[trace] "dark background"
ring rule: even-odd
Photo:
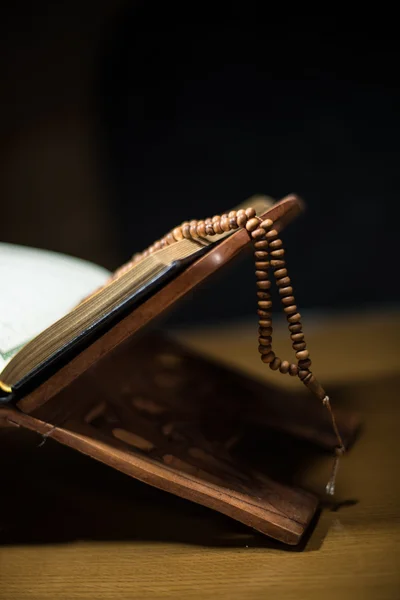
[[[399,282],[395,266],[398,233],[399,125],[398,39],[390,28],[391,15],[365,15],[350,22],[350,15],[293,14],[286,5],[281,12],[264,4],[264,15],[256,3],[230,4],[190,4],[190,11],[173,2],[71,2],[14,3],[2,22],[3,108],[0,120],[2,240],[52,249],[90,259],[112,269],[184,219],[210,217],[259,192],[279,198],[295,191],[303,197],[309,210],[284,233],[288,262],[300,308],[359,309],[398,302]],[[194,296],[179,315],[181,321],[241,316],[254,312],[254,279],[251,259],[246,259]]]

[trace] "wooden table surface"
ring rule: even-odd
[[[212,511],[152,489],[49,440],[38,452],[38,438],[33,435],[6,434],[0,441],[2,478],[0,522],[0,598],[5,600],[106,599],[206,598],[239,600],[272,598],[283,599],[400,599],[400,541],[399,434],[400,412],[399,394],[400,376],[398,342],[400,330],[400,313],[392,312],[304,319],[314,363],[314,371],[327,388],[334,389],[337,402],[362,414],[364,429],[354,447],[343,461],[339,473],[336,504],[325,508],[301,548],[285,548]],[[295,381],[270,372],[254,356],[255,326],[239,325],[234,328],[178,334],[197,348],[214,357],[226,355],[225,348],[229,346],[229,363],[265,378],[272,385],[300,385]],[[329,458],[321,455],[304,475],[304,483],[311,489],[322,490],[329,470]],[[288,349],[286,334],[278,329],[277,349]]]

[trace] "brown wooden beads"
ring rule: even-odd
[[[286,267],[284,246],[271,219],[262,220],[256,216],[255,208],[250,207],[245,210],[231,211],[227,214],[216,215],[211,219],[186,222],[175,228],[160,240],[156,241],[153,245],[142,253],[133,257],[134,262],[182,239],[196,239],[231,231],[241,227],[246,229],[252,242],[254,249],[259,325],[259,344],[258,348],[262,361],[270,366],[271,370],[279,370],[281,373],[299,377],[307,387],[322,400],[327,395],[310,371],[311,361],[302,329],[301,316],[298,311],[290,278]],[[271,282],[269,273],[272,269],[283,308],[288,324],[293,349],[297,360],[297,364],[278,358],[272,348],[272,301],[270,293]]]
[[[269,365],[272,370],[278,370],[282,373],[300,377],[303,382],[316,392],[315,378],[311,379],[311,361],[307,348],[301,322],[301,316],[298,311],[290,278],[286,267],[285,256],[285,249],[272,220],[268,219],[262,220],[256,216],[256,212],[251,206],[247,210],[231,211],[227,214],[216,215],[211,219],[186,222],[175,228],[164,237],[156,242],[143,253],[135,256],[133,260],[138,260],[168,245],[184,239],[196,239],[223,233],[243,227],[247,230],[254,247],[256,283],[259,323],[259,351],[263,362]],[[272,301],[270,293],[271,283],[269,273],[272,269],[289,327],[293,349],[297,360],[297,364],[281,360],[272,349]],[[320,397],[322,388],[318,387],[318,394]]]
[[[256,216],[256,211],[251,207],[245,210],[231,211],[227,214],[199,221],[193,220],[175,228],[160,240],[156,241],[152,246],[140,254],[136,254],[132,260],[134,262],[182,239],[196,239],[231,231],[240,227],[246,228],[254,248],[259,326],[258,350],[262,361],[273,370],[292,376],[296,376],[320,399],[330,412],[334,431],[338,442],[338,455],[345,451],[326,392],[310,371],[311,361],[302,329],[301,316],[298,311],[290,278],[286,267],[284,246],[271,219],[262,220]],[[269,274],[272,269],[280,298],[287,321],[293,348],[298,364],[278,358],[272,348],[272,301],[270,293],[271,283]],[[333,493],[337,466],[336,462],[334,472],[327,487],[328,493]]]

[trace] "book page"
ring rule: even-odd
[[[110,275],[107,270],[83,260],[53,252],[9,244],[0,243],[0,279],[1,283],[0,306],[0,372],[21,347],[72,309],[77,303],[106,282]]]

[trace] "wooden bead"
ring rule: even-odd
[[[244,213],[239,215],[240,210],[239,212],[238,210],[237,222],[238,226],[243,227],[245,226],[248,220],[248,219],[247,215],[243,212]]]
[[[280,372],[284,374],[288,373],[290,365],[289,361],[283,360],[279,368]]]
[[[250,218],[246,225],[246,230],[250,232],[252,232],[257,229],[258,229],[259,225],[259,220],[255,218]]]
[[[259,330],[259,335],[261,335],[263,337],[270,337],[272,333],[272,327],[268,326],[269,327],[261,327],[260,325],[258,332]]]
[[[274,229],[270,229],[266,234],[266,239],[270,242],[277,238],[278,236],[278,232]]]
[[[267,291],[257,291],[257,297],[263,300],[267,300],[271,298],[271,296],[269,292]]]
[[[255,264],[256,269],[259,270],[266,270],[269,268],[270,264],[268,261],[256,261]]]
[[[300,341],[292,344],[293,349],[297,352],[302,350],[306,349],[306,343],[302,341]]]
[[[301,320],[301,316],[300,313],[296,313],[293,315],[289,315],[287,319],[289,323],[296,323],[300,321]]]
[[[251,236],[253,239],[257,240],[263,238],[265,235],[265,231],[262,227],[258,227],[255,231],[252,231]]]
[[[296,343],[304,340],[304,333],[302,332],[298,332],[300,333],[295,333],[290,335],[292,341]]]
[[[214,225],[217,221],[218,223],[220,219],[220,215],[216,215],[212,217],[211,221]]]
[[[305,369],[300,369],[298,374],[300,379],[303,381],[309,374],[309,371]]]
[[[268,354],[268,352],[271,352],[271,348],[272,340],[271,336],[267,336],[266,338],[261,338],[264,339],[269,340],[269,343],[267,342],[263,344],[260,343],[259,348],[267,348],[269,349],[264,351],[266,352],[261,352],[261,350],[259,350],[260,354]]]
[[[269,345],[270,346],[259,345],[258,347],[258,351],[261,355],[268,354],[271,352],[271,346]]]
[[[277,370],[280,368],[281,364],[281,360],[279,357],[275,357],[273,361],[269,363],[270,368],[273,370]]]
[[[282,296],[292,296],[293,294],[293,288],[290,286],[285,287],[279,288],[279,294]]]
[[[299,370],[298,366],[292,363],[289,368],[289,374],[292,376],[297,376],[299,371]]]
[[[269,287],[262,289],[264,288],[258,288],[258,283],[262,283],[259,281],[257,281],[257,295],[259,298],[266,299],[266,298],[271,299],[271,294],[270,289]],[[262,293],[262,297],[261,295]]]
[[[199,236],[198,237],[197,227],[197,223],[194,225],[190,225],[190,234],[192,238],[198,238]]]
[[[283,249],[279,249],[275,250],[272,250],[270,254],[275,259],[282,259],[285,254],[285,250]]]
[[[265,292],[269,294],[270,294],[271,282],[268,280],[258,280],[256,281],[257,291],[260,291]]]
[[[256,216],[256,212],[254,208],[252,207],[250,207],[245,210],[245,213],[249,219],[254,218]]]
[[[268,279],[268,274],[266,271],[262,270],[256,270],[255,272],[256,278],[260,280],[264,280]]]
[[[268,300],[258,300],[258,305],[260,309],[266,310],[272,307],[272,301]]]
[[[275,353],[272,351],[269,352],[269,353],[262,356],[261,359],[264,363],[268,364],[272,362],[275,358]]]
[[[281,248],[283,244],[281,240],[279,238],[275,240],[273,240],[269,243],[269,247],[273,250],[275,250]],[[285,362],[287,362],[286,360]]]
[[[233,210],[228,213],[228,215],[229,219],[236,218],[237,214],[237,211]]]
[[[296,352],[296,358],[300,361],[304,360],[309,358],[309,351],[307,350],[302,350],[298,352]]]
[[[293,296],[293,289],[289,284],[288,286],[282,287],[278,289],[279,295],[285,297],[286,299],[286,296]]]
[[[208,225],[212,225],[212,219],[210,218],[206,218],[205,221],[204,220],[206,226]]]
[[[224,232],[226,232],[230,231],[229,219],[227,215],[225,214],[221,216],[220,224],[221,228]]]
[[[270,329],[268,328],[272,327],[272,316],[270,312],[268,311],[264,311],[266,314],[266,316],[260,317],[260,320],[263,321],[269,322],[269,324],[262,328],[264,329]],[[258,322],[259,326],[259,329],[261,329],[260,321]],[[268,335],[271,335],[269,332]]]
[[[256,282],[256,284],[258,288],[263,290],[270,289],[271,285],[271,282],[268,280],[260,280]]]
[[[268,244],[267,240],[258,240],[254,242],[254,248],[257,250],[264,250],[268,249]]]
[[[282,296],[281,301],[284,306],[287,306],[292,304],[296,301],[295,300],[294,296],[289,296],[285,297],[283,297]]]
[[[262,329],[262,333],[264,336],[264,330],[267,329],[271,331],[268,333],[265,332],[265,335],[269,335],[272,333],[272,329],[271,324],[272,326],[272,320],[268,319],[260,319],[259,322],[260,330],[259,330],[261,334],[261,327]]]
[[[275,269],[279,269],[285,267],[285,263],[286,264],[284,260],[276,259],[272,259],[270,262],[272,267]],[[262,243],[264,240],[261,242]]]
[[[216,234],[222,234],[223,232],[222,227],[221,229],[220,219],[217,221],[213,222],[213,227]]]
[[[260,345],[259,344],[258,349],[259,354],[264,355],[269,354],[272,350],[271,346],[265,345]]]
[[[236,217],[231,217],[230,219],[229,217],[229,222],[231,230],[232,229],[237,229],[238,227],[238,225]]]
[[[201,237],[205,237],[206,233],[206,227],[204,221],[199,221],[197,225],[197,232],[200,238]]]
[[[284,278],[277,279],[276,282],[277,286],[282,288],[290,286],[291,281],[289,277],[282,277]]]
[[[236,215],[238,218],[242,216],[246,216],[247,218],[247,216],[244,209],[239,209],[236,214]]]
[[[187,222],[186,222],[182,225],[182,229],[183,237],[187,239],[190,239],[190,224]]]
[[[270,327],[272,323],[272,314],[270,310],[265,310],[264,308],[263,312],[266,313],[262,316],[260,316],[260,319],[264,321],[268,321],[271,323],[266,327]],[[257,308],[259,309],[257,310],[263,310],[261,309]]]
[[[261,227],[262,227],[266,230],[269,230],[273,225],[273,221],[271,219],[267,219],[263,221],[262,220]]]
[[[297,306],[295,305],[289,305],[291,306],[284,307],[284,312],[286,315],[290,315],[296,313],[297,309]]]
[[[279,269],[274,271],[275,278],[278,280],[282,278],[287,276],[288,273],[286,268],[282,268],[284,269]]]
[[[263,260],[268,258],[269,254],[267,251],[261,250],[257,250],[254,254],[256,259],[259,260]]]
[[[288,329],[293,333],[298,333],[302,331],[302,327],[301,323],[290,323]]]
[[[264,337],[260,336],[259,339],[259,344],[265,346],[267,346],[271,344],[270,336]]]
[[[211,236],[215,235],[215,232],[213,227],[211,223],[206,223],[205,227],[206,229],[206,234],[207,236]]]
[[[312,363],[310,359],[308,358],[309,359],[301,360],[300,360],[298,364],[300,369],[309,369]]]
[[[172,231],[175,240],[178,241],[182,240],[183,238],[182,230],[181,227],[177,227]]]
[[[314,380],[315,380],[315,378],[311,372],[307,369],[303,369],[308,371],[308,375],[302,380],[305,385],[306,383],[307,387],[311,381]]]
[[[261,310],[263,309],[258,309],[257,311],[257,315],[263,318],[269,319],[271,317],[271,313],[269,311]]]

